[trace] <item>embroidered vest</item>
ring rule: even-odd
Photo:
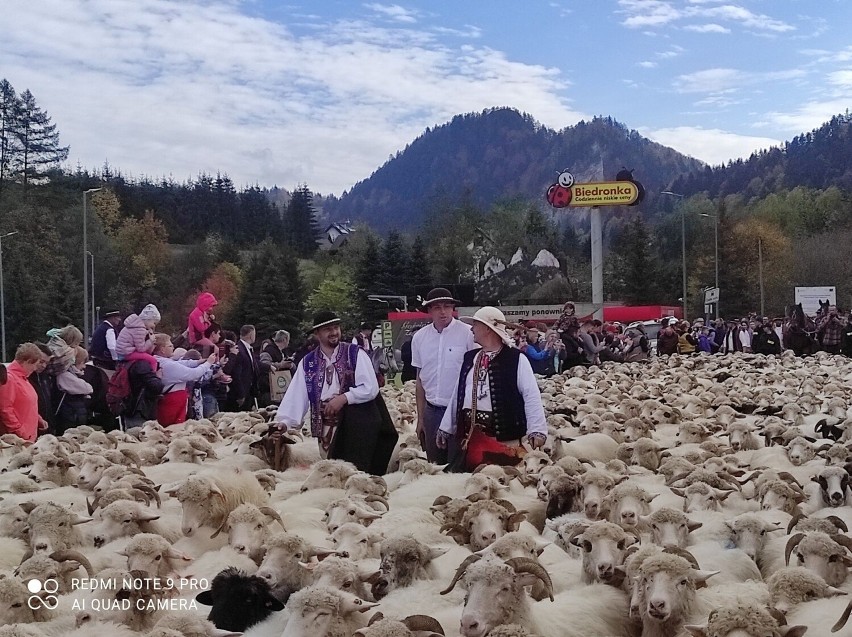
[[[310,405],[311,419],[311,430],[314,437],[320,439],[322,435],[321,395],[325,379],[326,360],[318,347],[305,356],[302,360]],[[359,349],[357,345],[341,342],[338,347],[337,355],[331,363],[337,373],[341,393],[345,393],[353,386],[358,353]]]
[[[517,385],[517,377],[519,360],[522,353],[516,348],[504,347],[490,362],[488,369],[488,379],[492,408],[492,416],[496,433],[496,440],[501,442],[519,439],[526,435],[527,427],[524,401]],[[456,415],[457,435],[463,436],[467,432],[462,430],[462,409],[466,392],[472,390],[467,381],[467,376],[473,367],[474,359],[480,349],[468,351],[465,355],[461,369],[457,398],[457,411]]]

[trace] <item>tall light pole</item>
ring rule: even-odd
[[[93,334],[96,327],[95,306],[95,280],[94,257],[91,251],[86,251],[90,259],[91,267],[91,330]]]
[[[9,237],[18,233],[18,231],[13,231],[0,235],[0,331],[2,331],[2,362],[6,363],[7,359],[6,341],[5,318],[5,302],[3,282],[2,249],[2,239]]]
[[[682,202],[684,195],[668,191],[662,191],[661,194],[677,197],[680,201],[682,234],[682,290],[683,312],[683,319],[687,319],[687,281],[686,258],[685,223],[685,211],[683,207]]]
[[[87,194],[102,190],[102,188],[92,188],[83,192],[83,290],[83,296],[84,304],[83,319],[84,347],[88,347],[90,334],[88,325],[89,317],[88,278],[88,259],[87,238]]]
[[[712,215],[704,213],[700,213],[702,217],[712,217],[714,220],[715,255],[714,266],[715,264],[715,286],[719,295],[720,295],[719,284],[719,253],[718,230],[718,214]],[[715,306],[715,317],[717,321],[720,317],[719,306],[719,300],[717,299]]]

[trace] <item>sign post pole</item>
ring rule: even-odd
[[[604,305],[603,292],[603,266],[601,210],[597,207],[593,207],[590,214],[591,248],[592,292],[592,302],[595,307],[594,314],[595,319],[603,321],[604,316],[603,303]]]

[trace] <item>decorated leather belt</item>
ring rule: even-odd
[[[476,411],[476,421],[474,425],[479,428],[487,435],[491,437],[496,437],[496,429],[492,411],[491,412]],[[465,422],[466,426],[470,426],[471,409],[462,409],[462,416]]]
[[[341,420],[342,412],[339,412],[334,416],[327,418],[323,415],[321,415],[322,433],[320,440],[321,445],[324,451],[328,452],[330,446]],[[325,406],[328,401],[322,401],[320,406],[321,414],[322,414]]]

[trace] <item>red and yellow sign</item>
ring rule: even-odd
[[[611,182],[594,182],[574,184],[571,188],[572,194],[569,206],[576,207],[608,206],[619,205],[630,205],[637,201],[639,194],[639,190],[635,183],[628,181],[613,181]]]

